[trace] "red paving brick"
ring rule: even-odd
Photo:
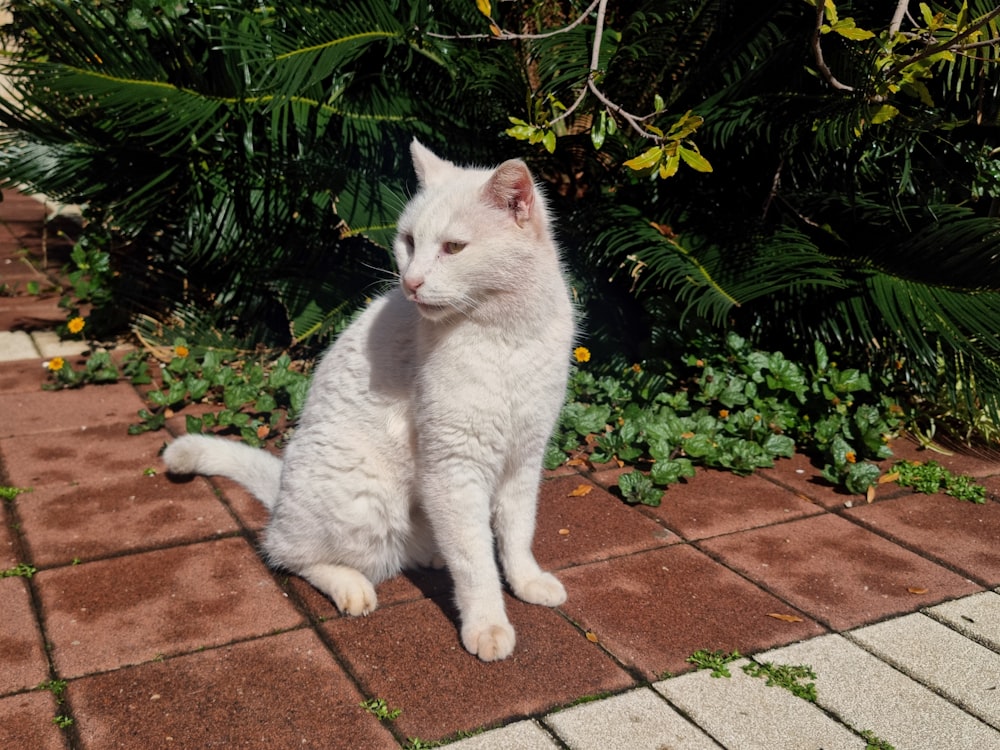
[[[343,618],[320,626],[367,693],[403,710],[394,724],[403,735],[429,741],[545,711],[587,695],[624,689],[634,680],[572,624],[556,611],[507,598],[508,613],[518,638],[513,656],[504,661],[485,664],[462,649],[453,612],[446,612],[439,603],[428,599],[379,610],[364,618]]]
[[[0,663],[4,666],[0,672],[0,695],[32,688],[48,678],[49,670],[41,635],[34,616],[26,581],[21,578],[8,578],[0,580],[0,600],[3,604],[2,628],[0,632]]]
[[[915,549],[919,549],[966,576],[986,586],[1000,585],[1000,504],[991,501],[983,505],[962,501],[946,495],[909,495],[900,498],[854,508],[844,513],[875,531]]]
[[[758,475],[791,490],[803,500],[815,503],[824,508],[833,509],[842,508],[846,502],[854,502],[857,498],[831,485],[820,476],[821,467],[817,467],[807,456],[798,453],[789,459],[778,459],[774,467],[761,470]]]
[[[690,668],[684,660],[698,649],[736,649],[748,654],[825,632],[821,626],[688,545],[680,545],[584,566],[560,573],[569,595],[563,609],[573,620],[594,633],[605,649],[648,679],[658,679],[666,673],[676,673]],[[801,622],[790,623],[773,618],[768,614],[786,614],[803,617]]]
[[[136,419],[137,411],[145,406],[131,385],[123,382],[72,390],[0,393],[0,413],[5,417],[0,422],[0,438],[56,432],[67,430],[78,430],[83,440],[86,430],[101,426],[128,423]]]
[[[52,328],[66,321],[67,317],[66,310],[58,306],[59,296],[36,297],[26,301],[21,298],[0,296],[0,330],[15,331],[13,330],[32,331]],[[87,345],[81,342],[80,352],[87,350]]]
[[[70,746],[64,732],[53,723],[53,718],[60,714],[61,709],[49,692],[34,692],[0,698],[0,747],[12,750],[64,750]]]
[[[47,380],[46,371],[43,367],[43,359],[29,359],[6,362],[0,362],[0,394],[11,394],[19,392],[27,392],[36,393],[41,390],[42,384]]]
[[[631,509],[619,500],[580,476],[566,476],[544,482],[541,488],[534,546],[535,556],[543,568],[558,569],[678,542],[678,537],[654,521]]]
[[[833,629],[846,629],[980,590],[980,586],[843,518],[826,514],[820,516],[704,541],[699,545],[718,559]],[[910,593],[910,588],[926,592],[919,594]]]
[[[695,540],[785,521],[795,518],[822,512],[822,508],[796,493],[757,476],[741,477],[725,472],[699,470],[694,477],[686,482],[671,486],[665,494],[660,506],[643,510],[686,539]]]
[[[39,567],[69,563],[74,560],[88,560],[175,543],[203,540],[238,532],[239,526],[223,504],[206,488],[193,494],[188,486],[174,484],[161,475],[145,476],[140,475],[101,482],[86,481],[76,486],[43,487],[23,496],[18,505],[24,539],[32,561]],[[114,535],[108,534],[108,526],[115,528]]]
[[[200,748],[215,747],[368,749],[396,748],[400,746],[386,728],[360,706],[363,698],[312,631],[297,631],[80,679],[71,684],[70,694],[83,749],[104,750],[111,748]]]
[[[16,542],[15,533],[12,527],[14,523],[6,506],[6,503],[0,505],[0,570],[5,570],[18,564],[20,555]],[[0,471],[2,471],[2,464],[0,464]]]
[[[92,427],[24,435],[0,439],[0,453],[7,468],[8,481],[17,486],[39,488],[51,485],[64,486],[85,481],[93,484],[104,483],[121,478],[141,476],[149,468],[162,469],[157,454],[166,441],[163,433],[152,432],[136,435],[128,435],[129,421]]]
[[[39,572],[36,577],[48,639],[53,645],[52,656],[61,674],[71,677],[117,668],[208,646],[215,646],[298,626],[304,620],[278,588],[252,548],[243,539],[233,538],[128,556]]]

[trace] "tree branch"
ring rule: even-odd
[[[451,40],[466,40],[485,39],[501,41],[544,39],[568,32],[585,21],[602,0],[595,0],[573,21],[566,26],[548,32],[537,34],[526,34],[510,32],[500,28],[491,16],[489,21],[499,30],[499,34],[446,35],[426,31],[425,36],[438,39]]]
[[[957,44],[962,40],[967,38],[989,23],[993,19],[1000,15],[1000,5],[992,11],[979,19],[975,25],[969,27],[952,38],[927,47],[923,50],[907,59],[898,63],[889,71],[888,75],[894,75],[914,63],[943,51],[957,51],[967,48]],[[983,46],[976,42],[966,47]],[[998,40],[992,39],[991,43],[996,44]]]
[[[817,0],[816,24],[811,41],[811,45],[818,70],[826,81],[835,89],[851,92],[855,90],[852,86],[840,82],[826,64],[823,55],[820,41],[821,29],[825,16],[825,8],[823,0]]]
[[[895,34],[899,32],[904,18],[907,12],[908,6],[908,0],[899,0],[888,29],[888,35],[890,39],[895,36]]]

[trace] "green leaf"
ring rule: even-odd
[[[605,110],[601,110],[598,116],[597,125],[591,128],[591,138],[593,146],[596,150],[600,150],[605,141],[607,133],[607,114]]]
[[[643,504],[655,507],[659,505],[662,499],[663,492],[655,487],[649,477],[639,471],[634,471],[621,475],[618,480],[618,485],[624,500],[632,504]]]
[[[546,130],[542,139],[542,144],[549,153],[554,153],[556,148],[557,138],[553,130]]]
[[[650,473],[650,477],[653,483],[663,486],[673,484],[678,482],[683,478],[691,478],[695,476],[695,470],[691,461],[684,458],[677,458],[675,459],[659,461],[653,464]]]
[[[879,468],[876,464],[868,462],[859,462],[854,464],[850,465],[845,481],[845,485],[849,492],[856,494],[865,494],[870,486],[876,485],[881,472]]]

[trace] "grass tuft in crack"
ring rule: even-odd
[[[811,667],[804,665],[775,665],[771,663],[761,663],[751,662],[741,667],[748,676],[765,678],[767,686],[777,686],[789,690],[793,695],[811,702],[816,702],[817,696],[814,682],[803,682],[807,680],[815,680],[817,676]]]
[[[727,665],[731,662],[743,657],[736,649],[728,654],[721,650],[712,651],[706,650],[697,650],[685,660],[694,665],[698,670],[705,669],[710,669],[712,678],[731,677],[731,673]]]
[[[360,704],[363,709],[381,721],[393,721],[401,715],[403,709],[390,709],[385,700],[381,698],[372,698],[364,701]]]

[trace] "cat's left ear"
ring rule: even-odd
[[[483,197],[489,205],[509,211],[518,225],[523,227],[531,218],[535,202],[535,187],[529,170],[523,161],[514,159],[505,162],[496,169],[483,188]]]
[[[410,149],[414,167],[419,183],[423,187],[443,181],[446,174],[454,170],[454,165],[450,162],[439,157],[421,143],[415,137],[411,143]]]

